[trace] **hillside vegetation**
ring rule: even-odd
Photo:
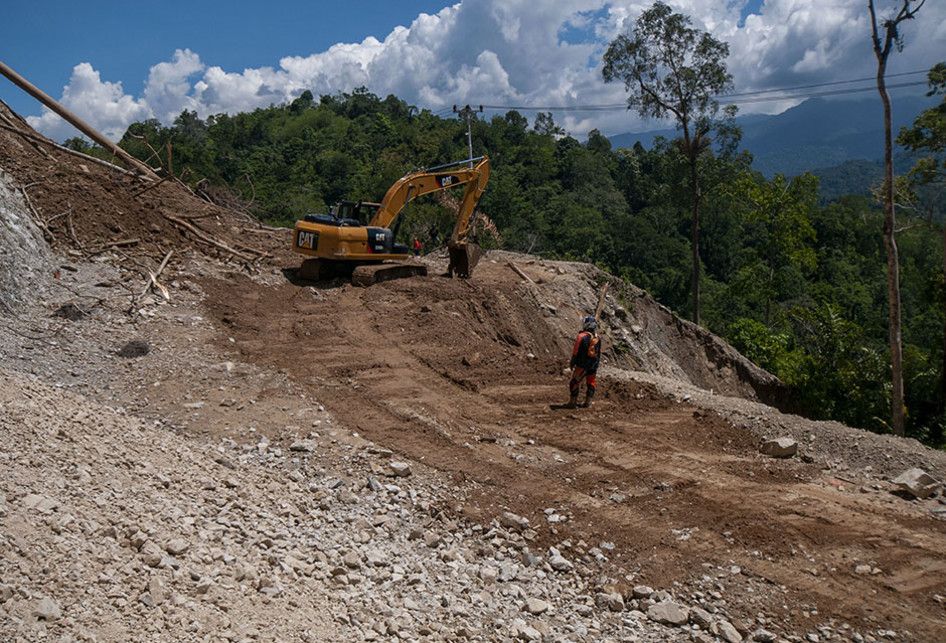
[[[700,159],[706,179],[701,255],[703,266],[703,323],[792,387],[799,408],[812,417],[834,419],[884,433],[888,409],[884,254],[881,239],[881,214],[869,197],[850,196],[822,206],[817,178],[809,174],[768,179],[753,168],[750,153],[736,153],[737,139],[718,140]],[[674,142],[658,138],[652,148],[613,149],[607,138],[593,130],[584,144],[568,135],[543,113],[532,123],[514,111],[473,123],[473,148],[493,159],[493,173],[481,206],[498,228],[505,248],[593,262],[647,289],[663,303],[683,314],[688,311],[689,225],[684,160]],[[322,211],[341,198],[380,200],[388,186],[408,169],[466,158],[466,123],[420,111],[392,95],[382,99],[362,89],[352,93],[314,98],[308,91],[293,102],[234,116],[220,115],[203,120],[186,111],[168,128],[153,120],[132,125],[120,144],[133,153],[221,196],[223,187],[265,221],[287,225],[306,212]],[[900,233],[909,433],[932,444],[942,443],[941,379],[943,316],[940,231],[920,219]],[[418,236],[429,245],[433,232],[441,239],[450,226],[450,213],[432,199],[410,205],[400,234]],[[484,235],[483,244],[500,243]]]

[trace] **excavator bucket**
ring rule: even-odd
[[[483,254],[482,248],[474,243],[467,242],[460,244],[448,246],[449,256],[449,264],[448,271],[451,276],[455,274],[459,277],[464,278],[468,278],[479,261]]]

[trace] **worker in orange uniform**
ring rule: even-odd
[[[414,236],[412,246],[413,254],[415,257],[419,257],[421,253],[422,249],[422,242],[416,237]]]
[[[570,363],[572,370],[571,378],[569,383],[570,399],[567,408],[576,408],[582,380],[586,382],[586,396],[582,406],[586,408],[590,407],[596,390],[596,375],[600,360],[601,348],[601,342],[596,332],[597,328],[597,319],[592,316],[588,316],[583,319],[582,328],[577,337],[574,346]]]

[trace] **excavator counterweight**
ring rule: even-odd
[[[395,241],[397,226],[391,227],[407,203],[420,196],[464,185],[465,190],[457,212],[454,228],[447,245],[450,256],[449,274],[469,278],[482,253],[478,246],[467,239],[474,211],[486,187],[490,173],[489,159],[485,156],[408,173],[391,186],[380,203],[342,201],[331,214],[309,215],[295,224],[292,250],[307,257],[297,274],[302,279],[315,280],[350,272],[353,284],[365,286],[389,279],[428,274],[425,265],[408,261],[409,249]]]

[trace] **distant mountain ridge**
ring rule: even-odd
[[[747,115],[736,119],[743,129],[742,148],[753,153],[755,169],[770,177],[777,173],[793,176],[810,170],[819,174],[850,161],[876,162],[882,158],[883,123],[881,102],[875,97],[870,99],[850,100],[830,100],[823,98],[812,98],[777,115]],[[895,133],[903,126],[909,125],[922,110],[934,104],[935,100],[921,96],[894,96],[893,101],[893,128]],[[645,132],[620,134],[610,137],[613,147],[632,147],[637,141],[649,148],[656,137],[676,138],[680,134],[672,128]],[[859,176],[868,175],[862,171]]]

